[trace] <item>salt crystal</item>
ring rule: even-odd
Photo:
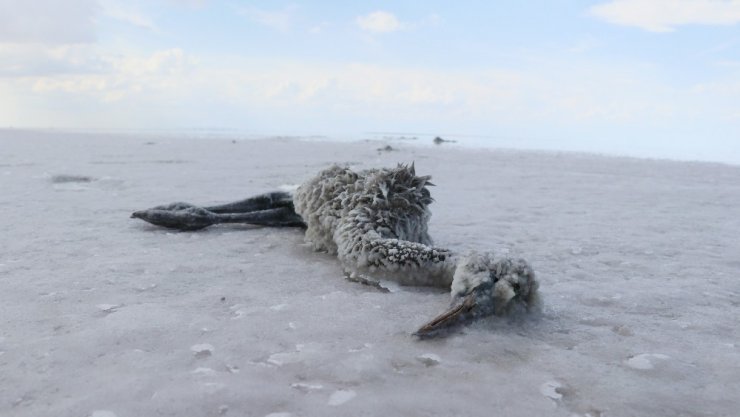
[[[368,349],[372,347],[372,344],[368,343],[364,343],[362,346],[348,349],[348,352],[353,353],[362,351]]]
[[[157,284],[151,284],[147,286],[140,286],[134,289],[138,292],[143,292],[151,290],[157,287]]]
[[[338,406],[344,404],[352,399],[356,396],[356,392],[352,390],[338,390],[333,393],[329,398],[328,405],[333,406]]]
[[[209,344],[198,344],[191,346],[190,350],[193,352],[196,357],[201,357],[210,356],[214,350],[213,346]]]
[[[209,376],[213,375],[217,372],[211,368],[205,367],[199,367],[194,370],[191,373],[199,375]]]
[[[652,354],[648,353],[644,354],[637,355],[625,360],[625,364],[631,368],[641,370],[649,370],[654,368],[654,364],[650,359],[666,360],[671,358],[667,355],[661,354]]]
[[[285,364],[296,363],[300,362],[303,358],[300,352],[285,352],[283,353],[276,353],[269,356],[266,362],[273,365],[280,366]]]
[[[540,390],[541,394],[553,400],[558,400],[562,399],[562,394],[558,392],[558,389],[563,387],[560,383],[556,381],[548,381],[540,386]]]
[[[297,383],[292,383],[291,387],[298,390],[306,392],[314,390],[319,390],[323,389],[323,386],[319,384]]]
[[[90,417],[117,417],[116,414],[111,411],[105,410],[94,410],[90,415]]]
[[[426,353],[416,357],[417,360],[428,367],[437,365],[441,363],[441,360],[439,356],[435,354],[430,353]]]
[[[111,313],[117,310],[120,306],[121,305],[111,304],[99,304],[95,306],[100,310],[107,313]]]

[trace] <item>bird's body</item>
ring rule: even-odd
[[[427,206],[433,202],[428,189],[430,176],[416,176],[413,165],[399,165],[395,168],[374,169],[357,172],[334,165],[300,185],[293,195],[280,192],[266,194],[227,205],[202,208],[185,203],[175,203],[137,212],[133,216],[158,225],[186,230],[195,230],[215,223],[240,222],[273,226],[306,226],[306,239],[315,249],[337,255],[348,276],[375,279],[392,279],[403,285],[418,285],[450,288],[453,302],[450,309],[421,328],[418,333],[423,335],[430,334],[457,322],[506,311],[516,305],[530,307],[537,304],[537,282],[530,266],[522,259],[497,258],[491,253],[472,253],[460,255],[450,250],[434,247],[428,232],[428,222],[431,214]]]
[[[419,285],[449,287],[452,281],[453,264],[448,250],[433,248],[428,231],[428,222],[431,214],[427,206],[433,201],[427,188],[430,177],[417,177],[413,166],[399,166],[394,169],[377,169],[355,172],[346,167],[334,166],[325,170],[299,187],[294,196],[295,209],[307,224],[306,238],[316,250],[326,251],[337,255],[346,271],[351,274],[380,275],[384,278],[390,278],[404,285]]]

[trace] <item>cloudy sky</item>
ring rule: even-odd
[[[0,0],[0,127],[151,129],[229,128],[264,134],[321,134],[359,136],[371,131],[438,134],[478,140],[493,145],[610,152],[641,155],[740,161],[740,0],[623,0],[381,1],[371,2],[315,1],[310,2],[187,0]]]

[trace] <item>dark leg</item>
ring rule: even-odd
[[[246,213],[240,213],[218,214],[219,223],[242,223],[274,227],[305,227],[305,224],[300,216],[296,213],[291,204],[291,207],[283,207],[259,211],[255,211]]]
[[[285,192],[277,191],[260,195],[243,200],[227,204],[207,207],[204,208],[214,213],[242,213],[273,209],[283,207],[293,207],[292,194]]]
[[[273,192],[264,194],[251,198],[228,204],[208,207],[203,208],[186,203],[175,203],[154,207],[150,209],[134,212],[131,217],[140,219],[159,226],[187,231],[198,230],[214,224],[225,223],[242,223],[276,227],[305,227],[305,224],[299,215],[295,213],[291,194],[283,192]]]

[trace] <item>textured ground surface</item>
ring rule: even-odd
[[[740,355],[738,317],[740,298],[740,167],[564,154],[423,147],[393,141],[394,152],[376,151],[386,143],[337,144],[283,140],[262,141],[200,140],[0,131],[0,415],[5,416],[343,416],[492,416],[736,416],[740,405]],[[334,161],[360,169],[416,161],[417,172],[434,176],[432,233],[440,247],[492,250],[527,257],[537,270],[545,305],[542,316],[481,321],[441,340],[418,341],[409,333],[448,305],[445,292],[407,288],[389,295],[345,280],[335,259],[304,246],[300,231],[221,226],[194,233],[173,233],[127,218],[133,210],[173,201],[207,204],[225,202],[299,182]]]

